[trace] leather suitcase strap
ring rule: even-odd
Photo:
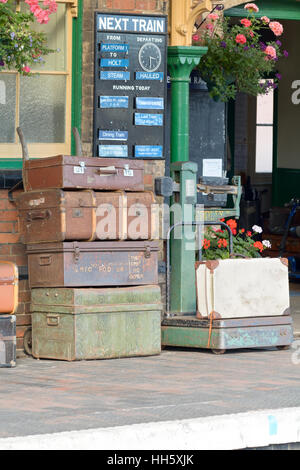
[[[92,201],[92,226],[91,235],[90,239],[87,240],[88,242],[95,241],[97,237],[96,231],[97,225],[96,210],[97,212],[97,203],[94,191],[92,190],[86,190],[90,193]]]

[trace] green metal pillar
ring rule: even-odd
[[[169,46],[168,51],[168,69],[170,74],[171,84],[171,105],[172,109],[171,118],[171,162],[182,161],[189,161],[189,88],[191,71],[198,65],[202,57],[207,51],[207,47]]]
[[[195,221],[195,206],[197,199],[197,164],[189,161],[189,93],[190,75],[192,71],[199,63],[208,48],[202,47],[178,46],[169,46],[168,51],[168,67],[171,79],[171,175],[174,181],[180,184],[180,192],[173,198],[172,203],[180,203],[182,216],[181,221],[190,222]],[[186,226],[175,230],[170,239],[171,262],[170,301],[170,313],[176,314],[187,313],[196,313],[195,266],[195,239],[194,235],[195,227]],[[171,224],[178,222],[174,216],[171,219]]]

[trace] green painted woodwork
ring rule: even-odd
[[[78,17],[73,19],[73,29],[72,52],[72,107],[71,116],[72,128],[76,126],[80,134],[81,128],[82,102],[82,33],[83,11],[83,0],[78,0]],[[72,133],[71,154],[75,156],[75,143],[73,134]]]
[[[272,347],[290,345],[293,340],[293,332],[292,325],[288,325],[277,325],[271,326],[249,327],[225,328],[212,328],[210,341],[208,345],[209,337],[209,328],[202,328],[162,326],[162,346],[170,346],[225,350],[227,349],[250,348]]]
[[[258,3],[259,8],[259,12],[254,15],[257,17],[266,16],[273,19],[279,19],[300,20],[300,3],[295,0],[263,0]],[[244,8],[244,4],[235,7],[231,8],[225,11],[225,16],[240,17],[247,16]]]
[[[192,71],[200,62],[201,58],[206,52],[208,48],[202,47],[174,46],[169,46],[168,51],[168,69],[170,74],[171,84],[171,106],[172,110],[171,117],[171,162],[182,161],[189,161],[189,93],[190,75]]]
[[[300,170],[283,168],[276,168],[273,175],[273,186],[272,205],[275,206],[283,207],[285,203],[289,202],[293,198],[300,198]]]
[[[22,163],[23,165],[22,159],[8,159],[2,158],[4,159],[0,159],[0,169],[6,169],[17,170],[22,169]]]
[[[33,289],[31,306],[32,318],[32,352],[34,357],[71,361],[91,359],[102,359],[137,356],[143,356],[161,354],[161,321],[162,309],[160,288],[156,286],[143,286],[130,288],[86,289],[75,288],[65,289]]]

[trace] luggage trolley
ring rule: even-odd
[[[197,231],[201,225],[219,225],[225,228],[229,234],[229,252],[231,258],[238,256],[233,253],[233,239],[231,230],[224,222],[218,221],[206,221],[198,222],[195,221],[191,222],[180,222],[175,224],[169,228],[167,236],[167,262],[166,270],[167,274],[166,287],[166,311],[162,323],[162,347],[168,346],[205,349],[209,349],[215,354],[224,354],[226,350],[232,349],[249,348],[260,348],[277,347],[277,349],[288,349],[293,339],[292,318],[288,315],[269,317],[259,317],[224,319],[214,319],[212,315],[208,318],[198,319],[195,314],[187,313],[173,314],[170,311],[170,300],[172,293],[170,289],[170,240],[171,234],[176,227],[185,225],[192,226],[197,226]],[[202,260],[202,248],[199,246],[199,259]]]

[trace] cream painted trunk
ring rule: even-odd
[[[288,261],[283,258],[258,258],[238,259],[215,260],[196,263],[197,318],[234,318],[279,316],[289,314],[289,294]]]

